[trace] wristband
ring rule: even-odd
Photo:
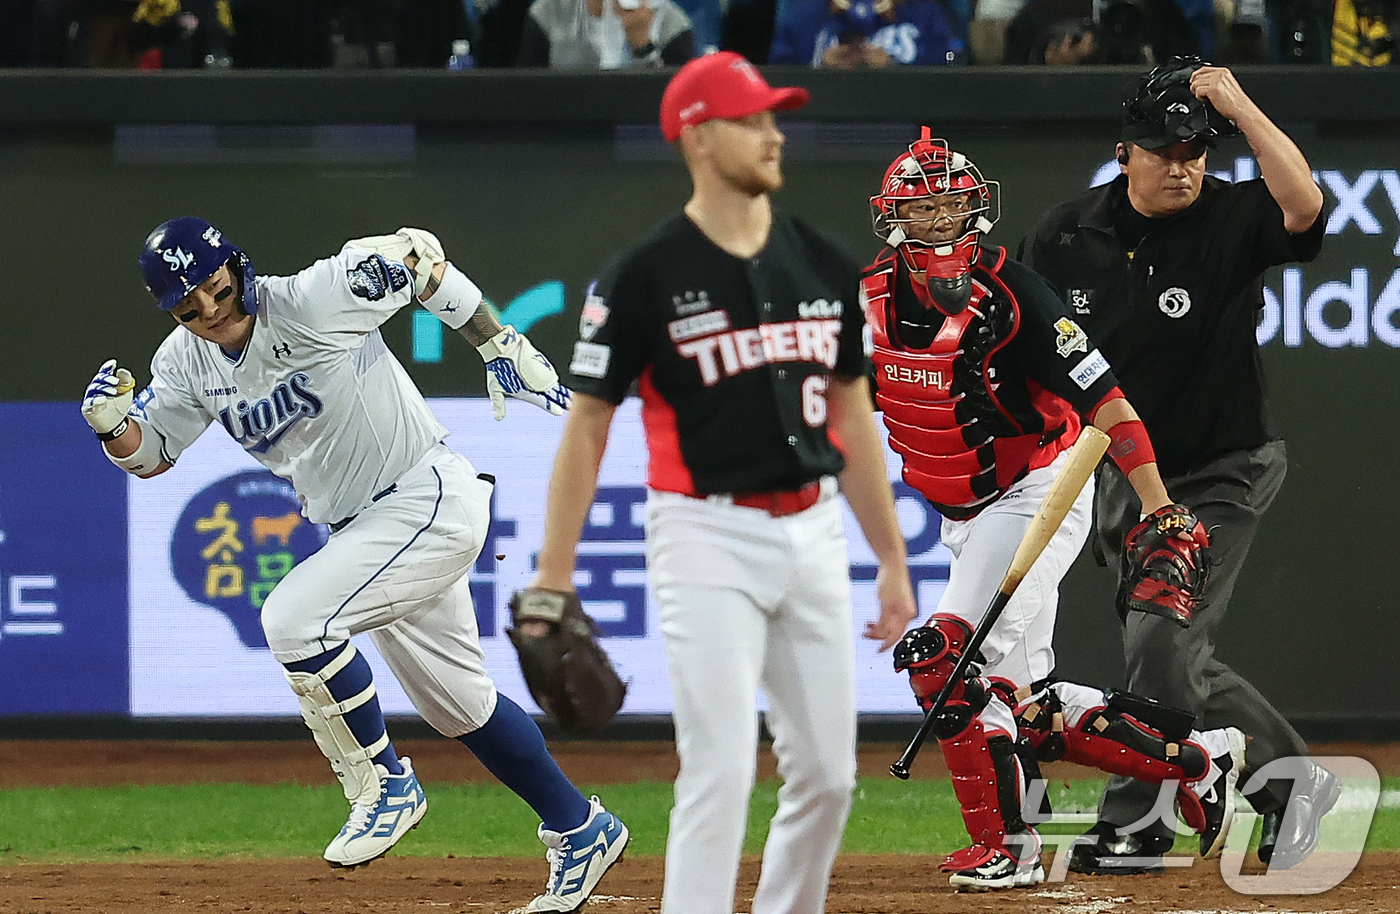
[[[126,430],[130,423],[129,418],[123,417],[120,423],[114,428],[107,432],[97,432],[95,433],[98,440],[105,443],[119,438]]]
[[[1117,466],[1126,476],[1139,467],[1156,461],[1155,453],[1145,427],[1141,421],[1136,419],[1117,423],[1108,430],[1110,442],[1107,452]]]
[[[463,273],[448,261],[445,265],[443,278],[437,288],[426,301],[419,299],[422,306],[451,329],[458,330],[467,323],[477,310],[483,299],[480,289]]]

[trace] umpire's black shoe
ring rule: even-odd
[[[1312,853],[1318,843],[1321,819],[1334,807],[1340,797],[1341,787],[1339,780],[1330,772],[1318,765],[1311,763],[1311,773],[1307,782],[1299,786],[1286,807],[1263,816],[1258,854],[1260,860],[1268,864],[1270,870],[1288,869],[1301,862]]]
[[[1093,875],[1127,875],[1162,872],[1165,868],[1161,857],[1172,849],[1175,840],[1171,837],[1140,834],[1118,835],[1116,827],[1109,823],[1098,822],[1075,844],[1070,853],[1068,868],[1074,872]]]

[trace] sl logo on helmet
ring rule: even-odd
[[[172,250],[162,252],[162,259],[171,265],[169,269],[173,272],[188,268],[194,260],[194,255],[185,251],[178,246]]]

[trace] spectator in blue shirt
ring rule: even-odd
[[[857,68],[882,68],[894,65],[943,65],[957,61],[964,54],[965,42],[955,35],[937,0],[790,0],[775,26],[774,39],[768,62],[772,64],[806,64],[814,67]]]

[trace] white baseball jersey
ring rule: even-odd
[[[333,257],[321,260],[291,277],[256,277],[258,307],[251,339],[237,357],[183,328],[176,328],[159,347],[151,363],[152,381],[136,400],[132,412],[162,437],[161,456],[171,464],[212,422],[219,425],[272,473],[290,481],[303,501],[303,512],[313,523],[333,522],[360,512],[375,495],[399,479],[447,434],[381,336],[378,326],[413,299],[413,274],[401,263],[349,247]]]

